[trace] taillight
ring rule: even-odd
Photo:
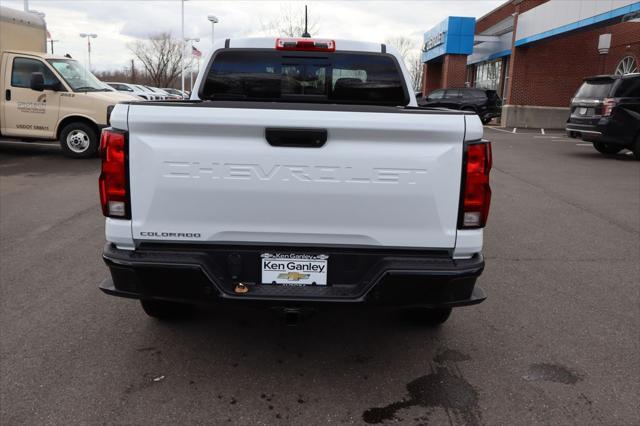
[[[336,47],[334,40],[324,39],[296,38],[277,38],[275,48],[278,50],[305,51],[313,51],[334,52]]]
[[[100,197],[103,214],[108,217],[126,219],[130,217],[128,186],[128,179],[126,167],[127,155],[127,142],[126,133],[113,130],[109,128],[104,130],[101,135],[100,146],[100,151],[102,160],[101,173],[99,179]]]
[[[610,116],[614,107],[615,107],[617,103],[615,99],[609,98],[605,98],[603,101],[602,116]]]
[[[486,224],[490,206],[491,192],[489,181],[489,176],[492,165],[492,158],[491,143],[483,141],[479,143],[472,143],[467,145],[466,156],[461,202],[461,215],[459,223],[459,228],[463,229],[468,228],[483,228]]]

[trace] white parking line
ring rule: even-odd
[[[576,143],[576,146],[588,146],[590,147],[594,145],[590,143],[589,143]]]
[[[514,132],[503,129],[493,127],[489,126],[484,126],[485,128],[493,130],[507,133],[512,134]]]

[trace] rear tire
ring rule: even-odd
[[[622,150],[623,148],[620,147],[616,145],[613,145],[602,142],[593,142],[593,145],[595,149],[599,152],[603,154],[616,154]]]
[[[489,124],[492,120],[492,118],[490,117],[484,117],[486,118],[481,118],[482,124],[485,125]]]
[[[429,327],[435,327],[440,325],[447,321],[451,314],[453,308],[413,308],[408,311],[409,317],[416,324]]]
[[[83,159],[93,157],[97,155],[99,144],[98,135],[95,129],[90,124],[79,121],[67,124],[62,130],[60,134],[60,142],[64,155],[70,158],[77,159]]]
[[[160,300],[148,299],[142,299],[140,302],[145,313],[151,317],[162,320],[175,319],[186,316],[193,311],[193,306],[188,304]]]

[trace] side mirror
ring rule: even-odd
[[[42,91],[45,89],[44,78],[43,73],[38,72],[34,72],[31,74],[30,87],[31,89],[37,91]]]

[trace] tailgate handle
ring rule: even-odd
[[[318,148],[323,146],[327,140],[327,129],[288,128],[265,128],[265,137],[269,144],[273,146],[286,147],[295,147]]]

